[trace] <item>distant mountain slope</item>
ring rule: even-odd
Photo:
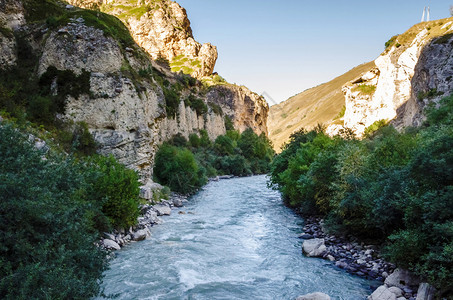
[[[300,93],[277,105],[270,107],[269,118],[268,122],[269,136],[274,145],[274,149],[279,152],[282,145],[288,140],[291,133],[301,128],[311,128],[317,125],[318,123],[327,124],[331,123],[339,114],[345,104],[345,99],[342,88],[345,84],[361,75],[375,66],[374,62],[369,62],[356,67],[344,74],[328,82]]]

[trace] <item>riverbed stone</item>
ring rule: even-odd
[[[401,289],[397,287],[393,286],[394,287],[389,287],[389,291],[395,294],[396,297],[400,297],[404,294],[403,293],[402,289]]]
[[[171,214],[171,208],[169,206],[165,205],[158,204],[153,207],[155,211],[156,211],[158,216],[169,215]]]
[[[307,256],[312,257],[319,257],[324,255],[327,251],[327,249],[325,245],[325,240],[321,238],[317,238],[313,239],[305,240],[302,245],[303,251]]]
[[[121,248],[118,243],[113,240],[109,239],[104,239],[102,242],[105,248],[107,249],[116,250],[120,250]]]
[[[420,283],[419,279],[410,272],[407,270],[401,269],[397,269],[385,279],[385,284],[390,287],[394,286],[399,287],[399,288],[404,290],[408,286],[416,286]]]
[[[172,200],[174,206],[177,207],[182,207],[183,205],[183,201],[180,199],[176,199],[178,198],[174,199],[173,198],[173,202]]]
[[[436,291],[435,288],[427,283],[421,283],[418,289],[417,296],[416,300],[433,300]]]
[[[329,295],[319,292],[314,292],[316,293],[312,293],[300,296],[295,299],[297,300],[329,300],[331,299]]]
[[[397,299],[396,295],[389,290],[385,285],[381,285],[383,286],[379,286],[368,298],[368,300],[395,300]]]
[[[133,240],[135,241],[139,241],[143,240],[147,238],[148,234],[149,231],[145,229],[141,229],[133,233]]]

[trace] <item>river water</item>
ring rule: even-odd
[[[263,176],[245,177],[209,183],[180,210],[186,214],[178,214],[178,210],[173,210],[172,215],[164,218],[165,223],[151,228],[152,236],[148,240],[132,244],[116,252],[117,256],[111,263],[111,267],[105,274],[104,285],[106,294],[118,294],[118,299],[293,299],[297,296],[318,291],[329,294],[334,299],[364,299],[371,291],[369,281],[348,274],[327,261],[315,258],[307,258],[301,254],[301,240],[297,238],[303,226],[303,220],[283,205],[279,193],[266,187],[267,177]]]

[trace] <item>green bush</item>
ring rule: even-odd
[[[221,155],[230,155],[234,153],[235,146],[233,140],[227,136],[226,135],[222,135],[217,137],[214,144],[214,148],[220,156]]]
[[[169,88],[164,88],[163,90],[165,99],[166,107],[165,105],[166,112],[169,118],[175,118],[179,111],[179,106],[180,100],[179,95],[176,91],[176,90],[172,88],[168,89]]]
[[[200,137],[196,134],[190,134],[189,137],[189,143],[191,147],[196,148],[200,147],[201,145],[201,141]]]
[[[191,108],[196,111],[197,115],[202,115],[207,113],[208,109],[207,105],[206,105],[202,99],[197,98],[191,94],[184,100],[185,106],[186,106],[192,107]]]
[[[111,225],[116,228],[128,228],[136,224],[139,213],[139,185],[138,176],[136,172],[127,168],[123,165],[117,162],[113,156],[103,157],[105,156],[93,156],[90,160],[90,172],[96,172],[96,175],[88,179],[92,188],[91,194],[94,200],[100,203],[103,214],[109,219]]]
[[[226,124],[224,124],[227,131],[231,130],[235,130],[234,125],[230,117],[229,116],[225,116],[224,119],[224,123]]]
[[[8,125],[1,125],[0,133],[0,214],[0,299],[87,299],[99,294],[102,275],[107,266],[106,256],[95,244],[98,234],[92,230],[90,217],[98,210],[96,203],[91,203],[88,191],[89,187],[84,178],[89,175],[83,172],[84,168],[74,160],[49,153],[46,160],[42,159],[43,153],[35,149],[18,130]]]
[[[176,135],[160,147],[155,160],[154,175],[156,180],[162,184],[167,185],[173,190],[183,193],[192,193],[202,186],[206,181],[206,176],[213,177],[219,174],[230,174],[238,176],[243,176],[253,174],[263,174],[269,172],[269,166],[274,154],[271,143],[264,134],[259,136],[255,134],[252,130],[246,130],[242,135],[237,131],[227,131],[227,135],[219,135],[213,144],[210,140],[206,130],[200,130],[200,137],[196,134],[189,135],[189,142],[180,135]],[[243,149],[247,152],[250,148],[253,153],[244,154]],[[242,140],[241,148],[237,145]]]
[[[159,149],[155,156],[154,177],[156,181],[169,187],[174,191],[184,194],[189,194],[196,191],[207,182],[207,179],[202,168],[198,164],[192,152],[187,149],[183,149],[164,143]]]

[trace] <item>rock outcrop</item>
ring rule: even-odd
[[[216,47],[208,43],[202,45],[196,41],[193,36],[186,10],[177,3],[169,0],[155,1],[150,0],[142,1],[134,1],[80,0],[69,0],[68,2],[76,6],[90,9],[97,8],[104,12],[111,14],[121,19],[130,30],[132,36],[138,45],[142,47],[153,59],[164,58],[171,62],[172,70],[184,72],[198,78],[211,75],[213,72],[218,55]]]
[[[220,105],[225,115],[229,116],[233,123],[235,128],[242,132],[243,131],[248,128],[252,128],[257,134],[265,133],[267,136],[267,121],[269,109],[265,99],[247,88],[243,86],[225,84],[221,85],[212,86],[206,96],[207,101],[213,103]]]
[[[352,129],[358,136],[362,136],[367,127],[380,120],[392,121],[396,128],[401,129],[408,126],[419,126],[424,119],[423,114],[424,107],[429,103],[438,101],[442,97],[450,94],[453,90],[453,77],[452,60],[453,46],[451,42],[453,38],[453,18],[447,19],[417,24],[405,33],[397,37],[392,45],[379,57],[375,61],[376,67],[347,84],[342,88],[346,98],[346,109],[344,117],[344,126]]]

